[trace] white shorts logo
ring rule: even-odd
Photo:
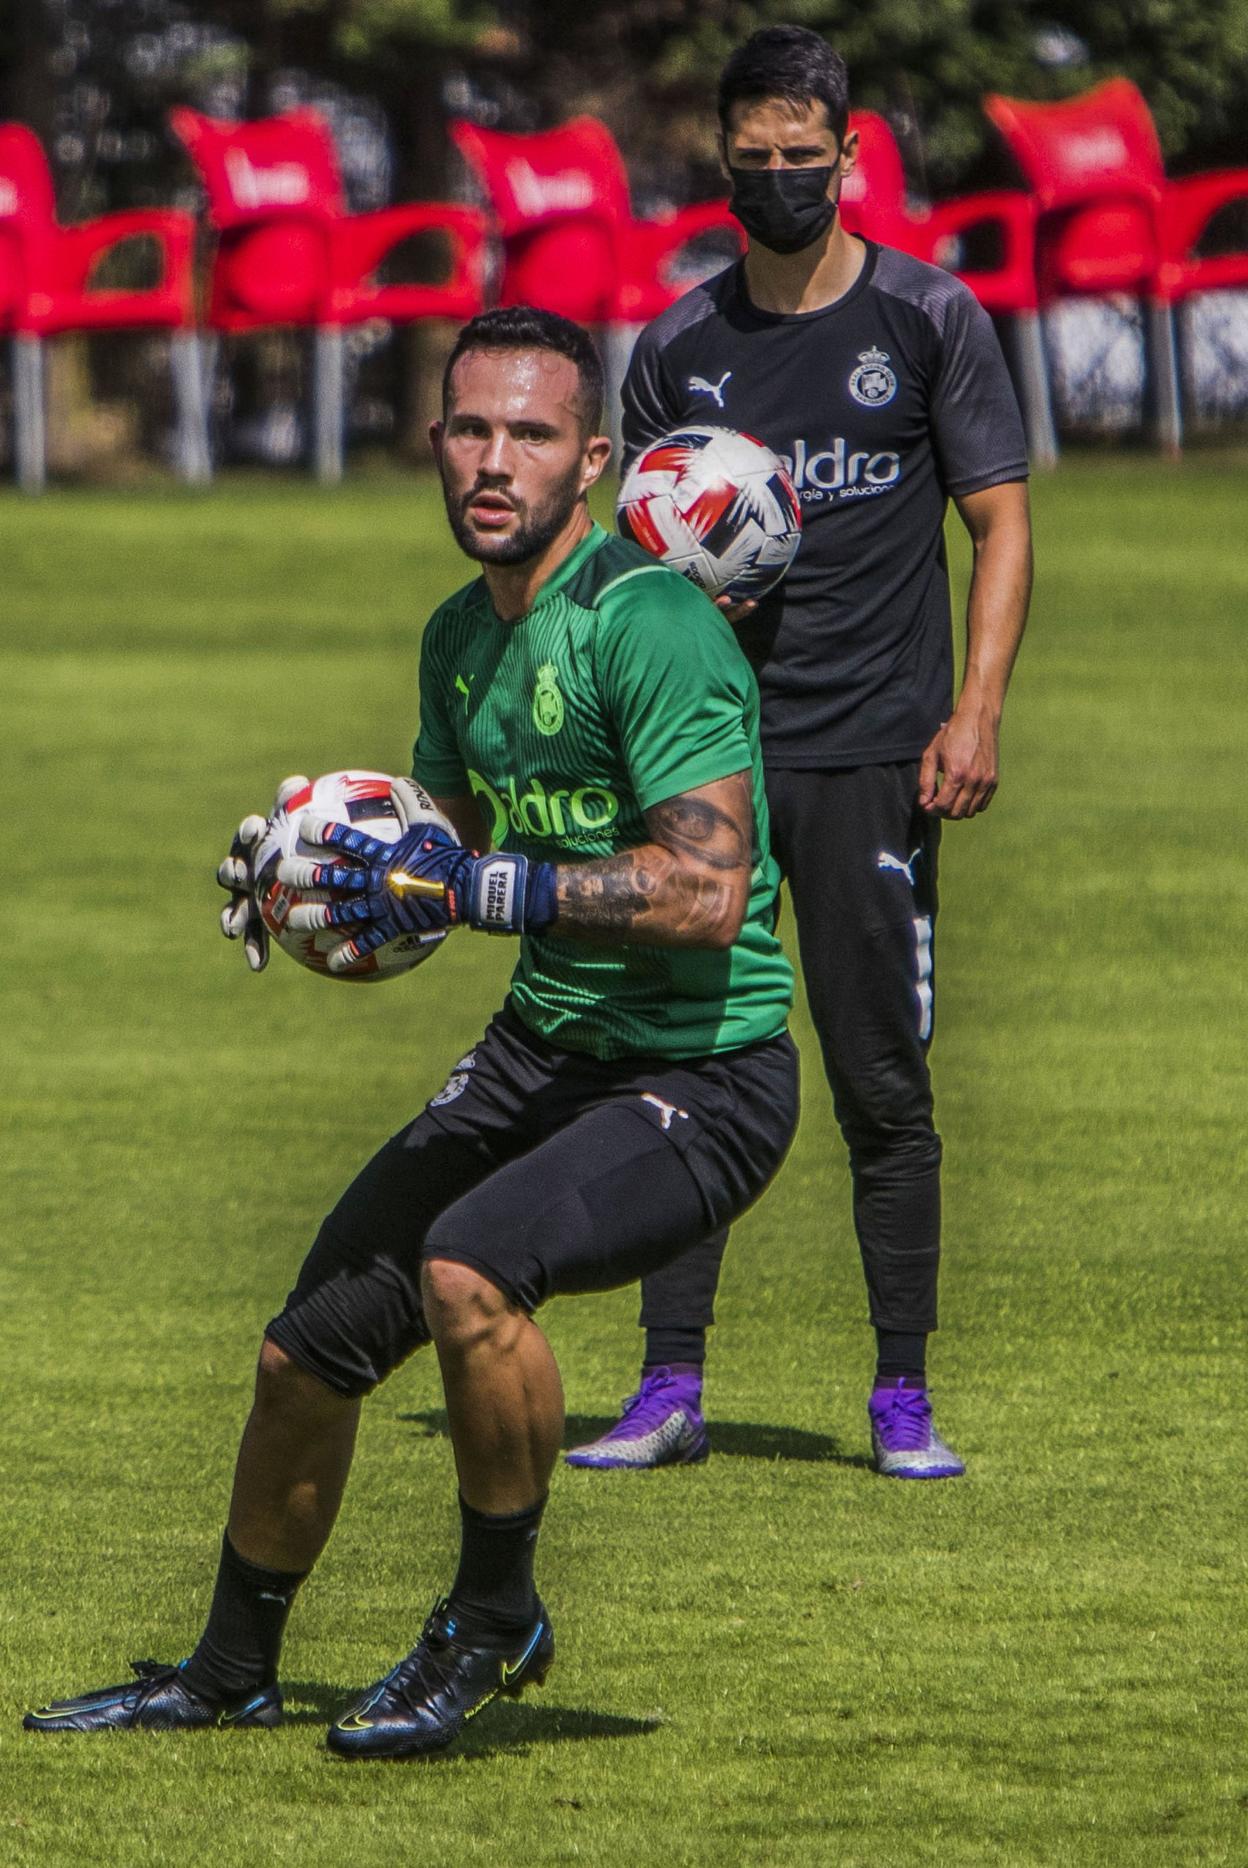
[[[455,1100],[464,1092],[470,1080],[468,1074],[475,1066],[475,1049],[462,1057],[457,1063],[443,1088],[430,1099],[429,1107],[443,1106]]]
[[[685,1120],[689,1119],[688,1112],[650,1092],[643,1092],[640,1099],[656,1108],[660,1112],[661,1126],[664,1132],[669,1131],[674,1119],[678,1117]]]
[[[860,405],[870,408],[883,407],[892,400],[898,388],[897,377],[889,366],[889,354],[874,347],[859,354],[859,363],[848,379],[849,392]]]

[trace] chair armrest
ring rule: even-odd
[[[665,268],[681,249],[707,233],[730,233],[739,251],[745,251],[746,235],[725,201],[697,203],[679,210],[667,219],[630,222],[619,230],[620,268],[615,316],[626,323],[646,321],[662,312],[685,288],[672,286],[663,276]]]
[[[57,230],[55,269],[60,289],[84,291],[91,269],[106,253],[135,238],[154,238],[161,248],[162,276],[158,291],[189,290],[195,227],[193,217],[178,210],[154,209],[118,212]]]
[[[975,289],[992,287],[993,309],[1031,309],[1036,303],[1035,264],[1035,236],[1037,208],[1033,197],[1016,190],[991,190],[935,204],[926,218],[930,257],[937,264],[947,263],[942,250],[975,226],[995,225],[1001,237],[1001,261],[988,268],[952,267],[956,275]]]
[[[447,234],[451,244],[451,274],[456,278],[479,270],[487,232],[486,217],[475,208],[441,202],[422,202],[391,207],[360,215],[347,216],[330,224],[332,292],[353,293],[376,269],[387,255],[405,240],[431,231]]]
[[[1205,228],[1218,210],[1234,201],[1248,197],[1248,168],[1211,172],[1177,180],[1169,184],[1163,197],[1161,219],[1164,252],[1167,258],[1181,262],[1192,256],[1191,252]]]
[[[653,266],[661,265],[685,245],[707,233],[726,232],[732,235],[741,251],[745,250],[746,236],[740,223],[731,212],[726,201],[712,201],[687,206],[659,219],[630,222],[625,231],[625,250]]]

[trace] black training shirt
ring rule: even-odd
[[[785,459],[801,501],[804,535],[793,567],[737,632],[760,680],[764,755],[773,767],[832,768],[918,757],[952,705],[952,631],[943,526],[947,497],[1026,477],[1028,468],[1021,418],[991,321],[967,286],[939,269],[868,241],[863,271],[844,297],[817,312],[789,315],[761,312],[748,301],[741,262],[692,290],[640,334],[622,390],[625,464],[650,442],[687,424],[720,425],[755,435]]]

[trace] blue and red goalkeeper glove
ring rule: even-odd
[[[326,858],[284,858],[277,867],[278,881],[331,898],[291,909],[288,925],[295,930],[351,929],[351,937],[329,956],[330,969],[336,972],[405,932],[429,932],[462,924],[492,933],[542,932],[556,919],[555,866],[503,851],[480,858],[456,842],[439,823],[415,823],[396,843],[383,842],[355,828],[305,813],[300,825],[300,840],[326,852]]]

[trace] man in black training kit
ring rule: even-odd
[[[926,1337],[937,1325],[941,1145],[934,1127],[928,1061],[933,1011],[933,940],[940,819],[967,819],[987,807],[997,786],[998,729],[1009,675],[1024,627],[1031,575],[1024,433],[991,322],[966,287],[941,270],[847,233],[837,216],[838,193],[855,160],[845,64],[817,33],[783,25],[758,32],[726,62],[719,88],[720,149],[749,246],[745,259],[689,293],[641,333],[622,391],[625,465],[646,445],[686,425],[721,425],[757,436],[785,459],[801,500],[804,533],[794,566],[764,600],[727,611],[759,678],[773,848],[791,889],[806,987],[852,1169],[853,1204],[879,1358],[868,1410],[877,1469],[890,1477],[958,1476],[964,1465],[935,1431],[926,1383]],[[578,1467],[640,1467],[704,1459],[709,1446],[701,1409],[702,1361],[724,1242],[721,1234],[644,1280],[641,1322],[647,1334],[641,1383],[611,1431],[567,1456]],[[953,706],[951,618],[942,522],[951,495],[974,544],[964,683]]]
[[[460,1490],[462,1541],[458,1573],[411,1653],[332,1724],[328,1745],[344,1757],[403,1757],[442,1748],[489,1700],[545,1678],[555,1645],[533,1578],[534,1546],[564,1422],[559,1370],[531,1313],[551,1295],[625,1285],[746,1209],[778,1168],[796,1121],[796,1057],[785,1028],[794,980],[773,931],[778,874],[768,852],[755,680],[723,617],[683,578],[591,522],[585,496],[606,466],[601,365],[586,333],[561,318],[524,309],[487,313],[462,331],[447,368],[443,419],[432,432],[451,528],[484,574],[437,609],[423,637],[414,781],[393,780],[395,812],[408,827],[393,845],[305,813],[300,828],[319,855],[282,861],[277,878],[311,894],[289,925],[343,930],[331,971],[401,934],[463,925],[522,937],[509,1000],[429,1105],[374,1156],[325,1221],[282,1312],[266,1328],[207,1628],[179,1666],[135,1663],[138,1680],[43,1707],[25,1722],[39,1731],[275,1725],[281,1719],[278,1652],[291,1600],[328,1539],[348,1475],[362,1397],[430,1339],[437,1347]],[[233,896],[222,923],[258,971],[267,955],[251,862],[265,820],[247,818],[219,877]],[[305,780],[289,780],[278,797],[293,810]],[[458,841],[429,814],[432,800],[453,824]]]

